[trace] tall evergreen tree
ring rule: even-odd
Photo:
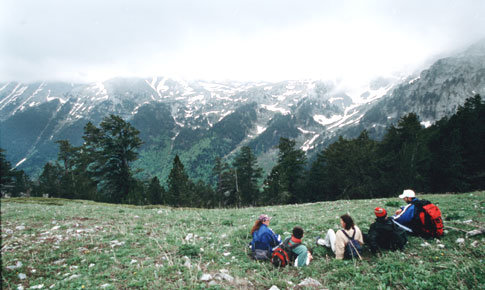
[[[236,195],[237,194],[235,172],[227,163],[222,161],[220,157],[216,158],[216,163],[213,169],[213,175],[217,180],[215,192],[215,199],[214,203],[219,207],[226,206],[230,206],[235,205],[237,200]]]
[[[304,183],[304,177],[306,160],[306,156],[303,150],[294,148],[296,144],[294,140],[291,140],[281,137],[278,147],[279,151],[277,163],[266,180],[265,185],[266,198],[271,198],[279,201],[283,203],[293,203],[303,200],[302,190]]]
[[[192,200],[191,187],[192,189],[192,183],[189,178],[184,169],[184,166],[180,160],[179,156],[177,154],[173,161],[172,169],[168,177],[167,183],[168,187],[167,192],[168,204],[176,206],[187,206],[191,204]]]
[[[485,188],[485,145],[485,105],[482,101],[480,95],[476,95],[466,100],[463,106],[460,106],[455,114],[449,118],[442,119],[429,129],[428,147],[432,154],[431,163],[429,174],[429,191],[436,192],[446,192],[450,191],[459,192]]]
[[[11,190],[11,196],[14,197],[18,197],[23,193],[29,193],[32,186],[32,183],[28,175],[22,170],[13,170],[12,173],[13,183],[13,187]]]
[[[156,176],[151,179],[147,190],[147,194],[149,201],[150,204],[162,204],[165,197],[165,192],[164,188],[160,185],[159,179]]]
[[[6,186],[10,185],[12,181],[11,166],[10,162],[6,160],[6,158],[5,153],[4,155],[5,150],[0,148],[0,189],[4,190]]]
[[[314,192],[318,200],[331,200],[343,198],[367,198],[379,195],[378,191],[377,182],[379,179],[379,175],[376,164],[376,152],[377,142],[370,139],[365,129],[358,138],[351,140],[347,140],[340,136],[337,142],[333,143],[320,154],[312,167],[310,174],[310,184],[307,188]]]
[[[392,126],[389,128],[378,148],[379,166],[382,178],[383,190],[389,194],[394,194],[400,191],[404,188],[412,188],[416,190],[423,190],[425,186],[427,172],[429,168],[429,153],[427,150],[426,142],[423,138],[423,134],[424,130],[420,123],[417,114],[411,113],[400,119],[396,127]]]
[[[192,206],[197,207],[212,208],[217,205],[215,197],[215,193],[211,186],[204,183],[203,181],[199,180],[197,183],[193,184],[192,193],[193,191],[193,197],[194,195]]]
[[[262,169],[258,166],[256,157],[251,151],[250,147],[244,145],[234,159],[233,166],[235,170],[236,184],[237,206],[246,205],[255,205],[259,197],[258,182],[262,175]]]
[[[43,194],[47,194],[51,197],[61,197],[61,183],[60,183],[62,175],[62,169],[58,163],[53,164],[49,162],[45,164],[42,172],[38,179],[38,185],[34,189],[34,195],[38,196],[42,196]]]
[[[60,140],[55,142],[59,145],[58,161],[62,162],[64,170],[60,181],[61,185],[61,189],[60,196],[66,198],[76,198],[78,197],[76,185],[75,183],[73,170],[75,165],[76,154],[78,150],[78,148],[72,146],[68,140]]]
[[[18,197],[22,193],[29,193],[32,186],[29,176],[25,174],[24,170],[16,170],[12,168],[10,162],[6,160],[4,152],[6,151],[0,148],[0,189],[2,193],[8,193],[12,197]]]
[[[100,129],[89,123],[85,126],[83,152],[89,155],[88,168],[97,179],[98,184],[108,201],[118,203],[122,202],[130,193],[136,185],[136,180],[134,180],[129,164],[138,158],[137,149],[141,146],[142,142],[138,136],[140,132],[119,116],[111,115],[105,118],[100,124]]]

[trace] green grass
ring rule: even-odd
[[[42,284],[44,288],[63,289],[75,289],[162,288],[224,289],[229,288],[250,288],[267,289],[274,285],[280,288],[293,288],[306,278],[312,278],[323,284],[322,288],[339,289],[357,288],[362,289],[449,289],[485,288],[485,247],[483,235],[467,238],[463,232],[449,227],[467,231],[485,226],[485,191],[454,195],[450,194],[422,196],[438,205],[442,211],[445,222],[446,235],[439,241],[410,237],[404,252],[387,252],[374,256],[365,248],[363,261],[336,261],[332,252],[322,247],[315,247],[314,240],[331,228],[337,229],[340,215],[349,212],[365,233],[374,219],[373,209],[377,206],[384,207],[392,213],[401,202],[396,198],[326,202],[309,204],[236,209],[177,209],[165,207],[115,205],[76,200],[29,198],[1,199],[2,237],[2,289],[16,289],[21,284],[25,289]],[[270,264],[252,261],[247,256],[250,228],[260,213],[266,213],[273,217],[270,227],[283,236],[288,236],[294,226],[299,225],[305,229],[304,241],[313,252],[314,259],[309,267],[276,269]],[[235,279],[231,281],[212,278],[212,284],[199,280],[203,274],[216,274],[226,273]],[[23,265],[12,270],[6,267],[16,265],[19,260]],[[464,243],[456,243],[457,238],[465,238]],[[21,273],[26,275],[25,279],[18,278]]]

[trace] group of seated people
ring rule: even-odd
[[[388,217],[385,209],[378,207],[373,210],[376,217],[375,222],[371,224],[367,234],[363,234],[359,227],[355,224],[351,216],[347,214],[342,215],[340,218],[341,229],[336,232],[332,229],[329,229],[324,238],[317,237],[316,242],[317,246],[324,246],[330,248],[335,255],[336,259],[340,259],[349,258],[350,241],[358,256],[362,245],[367,244],[372,252],[376,253],[382,249],[391,250],[402,250],[407,242],[407,233],[412,234],[419,234],[415,221],[416,212],[414,208],[419,199],[417,199],[413,190],[407,189],[398,197],[405,201],[407,205],[396,211],[394,216]],[[252,240],[250,244],[252,257],[258,260],[265,260],[271,259],[272,253],[279,245],[284,244],[290,248],[295,258],[294,265],[301,267],[309,264],[312,259],[312,255],[305,245],[301,244],[304,232],[302,228],[298,226],[293,228],[292,235],[282,242],[281,236],[276,234],[268,227],[272,218],[265,214],[261,214],[258,218],[251,230]]]

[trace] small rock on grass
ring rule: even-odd
[[[26,279],[27,275],[26,277],[26,274],[22,273],[19,273],[18,276],[20,280],[22,280]]]
[[[461,244],[465,242],[465,239],[463,238],[458,238],[456,241],[456,243]]]
[[[273,285],[272,284],[271,288],[268,289],[270,290],[280,290],[277,286]]]
[[[212,280],[212,275],[210,274],[203,274],[200,279],[200,281],[208,281]]]
[[[191,268],[192,267],[191,262],[189,257],[185,256],[183,258],[185,259],[184,266],[188,268]]]
[[[65,279],[65,280],[69,281],[80,277],[82,276],[80,275],[75,274]]]
[[[302,282],[297,285],[300,287],[313,287],[318,288],[322,287],[322,284],[318,281],[314,279],[310,278],[307,278],[302,281]]]
[[[225,280],[232,283],[234,280],[234,279],[231,275],[224,273],[219,273],[215,275],[215,278],[218,280]]]
[[[15,265],[7,266],[7,269],[14,270],[12,269],[16,269],[22,267],[22,265],[23,265],[21,261],[17,261]]]

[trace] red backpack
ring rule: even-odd
[[[271,259],[272,264],[276,267],[284,267],[294,262],[296,258],[296,254],[292,251],[297,247],[301,244],[297,244],[289,245],[289,240],[290,242],[291,237],[289,237],[274,250]]]
[[[440,209],[434,204],[427,200],[419,200],[414,202],[415,208],[414,216],[415,224],[419,234],[425,237],[430,237],[434,238],[443,236],[444,230],[443,232],[444,227]]]

